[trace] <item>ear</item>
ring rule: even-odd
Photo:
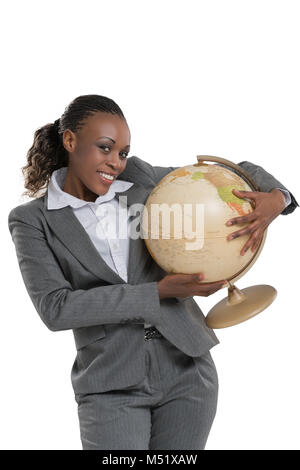
[[[77,142],[77,138],[74,132],[73,132],[69,129],[68,129],[64,131],[62,139],[63,139],[63,145],[66,150],[70,153],[73,153],[76,147]]]

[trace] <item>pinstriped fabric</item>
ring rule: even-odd
[[[156,338],[145,342],[145,377],[136,385],[103,393],[83,394],[76,394],[81,441],[83,450],[143,450],[147,449],[158,450],[200,450],[204,449],[216,413],[218,393],[218,376],[214,362],[209,351],[198,358],[193,358],[183,353],[164,338]]]

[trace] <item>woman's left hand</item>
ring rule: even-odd
[[[248,222],[251,223],[247,227],[232,233],[227,236],[227,241],[240,236],[250,233],[249,239],[243,247],[240,253],[242,255],[251,247],[253,253],[259,245],[263,236],[264,231],[273,220],[282,212],[285,207],[285,200],[283,195],[279,189],[273,189],[269,192],[251,191],[240,191],[233,189],[232,191],[235,196],[241,199],[246,198],[254,201],[254,211],[245,216],[237,217],[230,219],[226,222],[227,226],[238,224],[244,224]],[[253,203],[251,200],[251,206]]]

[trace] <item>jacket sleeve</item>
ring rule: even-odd
[[[294,196],[282,183],[269,173],[262,167],[256,164],[252,163],[248,161],[243,161],[237,164],[248,173],[260,188],[260,191],[269,192],[275,188],[286,190],[290,193],[291,200],[290,204],[282,211],[280,215],[286,215],[292,213],[299,205]],[[174,170],[181,167],[169,167],[153,166],[148,163],[144,161],[145,169],[150,172],[155,183],[158,184],[161,179],[169,173]],[[227,166],[219,163],[217,165],[226,167]],[[237,172],[231,169],[231,171]]]
[[[255,182],[258,186],[262,192],[269,192],[275,188],[281,189],[289,191],[291,202],[279,215],[286,215],[292,213],[299,205],[294,196],[282,183],[269,173],[262,167],[248,161],[243,161],[237,164],[246,171]],[[223,164],[217,164],[223,166]]]
[[[87,290],[81,289],[74,290],[62,271],[55,255],[48,243],[43,231],[30,223],[20,209],[22,206],[16,206],[8,215],[8,225],[15,248],[21,274],[28,293],[35,308],[42,320],[50,330],[56,331],[103,324],[134,322],[135,323],[149,323],[155,325],[159,323],[160,301],[157,282],[152,282],[135,285],[124,284],[95,287]]]

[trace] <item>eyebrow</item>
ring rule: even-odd
[[[106,136],[101,136],[103,137],[99,137],[99,139],[102,138],[106,138],[110,140],[114,143],[116,142],[111,138]],[[130,147],[130,145],[126,145],[124,148]]]

